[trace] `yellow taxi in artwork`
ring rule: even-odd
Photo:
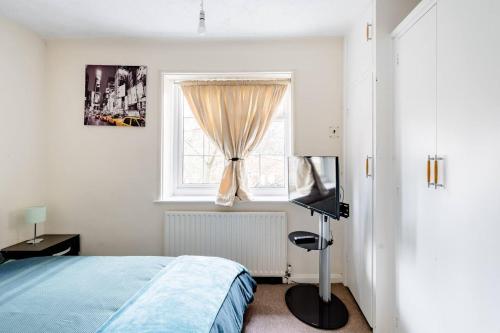
[[[116,127],[117,126],[125,126],[140,127],[144,127],[144,119],[143,119],[139,117],[127,116],[123,118],[115,120]]]
[[[117,125],[117,121],[118,122],[122,121],[121,117],[123,117],[119,114],[114,114],[116,115],[111,116],[109,120],[108,121],[109,123],[113,125]]]

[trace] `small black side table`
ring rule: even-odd
[[[61,255],[66,256],[77,256],[80,251],[80,234],[47,234],[36,237],[43,238],[42,242],[35,244],[29,244],[24,241],[6,248],[0,250],[1,255],[6,259],[21,259],[33,257]]]

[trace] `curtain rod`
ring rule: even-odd
[[[291,82],[291,78],[285,79],[218,79],[196,80],[175,80],[174,83],[179,84],[184,86],[203,85],[264,85],[277,85],[275,84],[283,85],[287,85]]]

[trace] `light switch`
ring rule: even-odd
[[[340,127],[338,126],[330,126],[329,129],[329,138],[332,139],[340,139]]]

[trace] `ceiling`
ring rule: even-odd
[[[350,21],[367,5],[368,0],[205,0],[207,33],[204,37],[197,34],[197,29],[200,0],[0,0],[0,16],[22,24],[46,38],[99,37],[193,38],[212,38],[225,39],[260,38],[304,37],[342,35],[349,26]]]

